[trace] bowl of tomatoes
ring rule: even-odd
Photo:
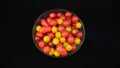
[[[74,54],[75,53],[80,49],[84,41],[85,37],[85,30],[84,25],[80,18],[74,13],[68,10],[62,9],[52,9],[54,10],[49,10],[40,15],[35,22],[33,28],[32,32],[33,40],[35,44],[36,47],[44,54],[50,57],[59,58],[67,57]]]

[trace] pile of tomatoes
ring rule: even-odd
[[[82,30],[80,29],[83,29],[83,25],[80,21],[78,17],[79,16],[74,15],[72,12],[68,11],[64,12],[66,13],[58,12],[50,12],[48,16],[49,17],[43,18],[38,20],[38,24],[36,26],[35,24],[34,38],[35,42],[36,42],[38,47],[42,50],[43,53],[50,56],[59,57],[64,57],[68,55],[69,53],[74,52],[77,50],[77,45],[78,47],[81,43],[83,36],[84,35]]]

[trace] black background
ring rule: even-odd
[[[16,68],[25,68],[23,67],[30,68],[35,68],[39,67],[40,68],[49,67],[53,67],[58,68],[58,67],[62,68],[66,67],[93,68],[105,67],[108,68],[117,68],[120,63],[119,58],[120,57],[119,52],[120,52],[119,47],[120,49],[119,30],[119,14],[120,16],[119,10],[117,1],[113,0],[47,0],[13,0],[4,0],[2,7],[3,8],[3,12],[1,15],[3,19],[2,18],[1,27],[1,33],[2,35],[0,37],[2,54],[1,52],[1,56],[2,55],[0,59],[1,59],[2,65],[3,68],[15,67]],[[83,45],[79,51],[73,55],[69,57],[61,59],[54,59],[46,56],[39,51],[35,46],[32,39],[32,31],[33,25],[38,16],[44,12],[48,10],[54,9],[58,9],[58,8],[70,10],[76,14],[81,18],[84,23],[86,31],[86,36],[85,41]]]

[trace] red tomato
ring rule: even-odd
[[[71,21],[69,20],[64,20],[64,24],[63,22],[64,26],[69,26],[71,23]]]
[[[67,56],[67,54],[68,54],[66,50],[62,48],[59,52],[61,56]]]
[[[48,24],[51,23],[52,20],[49,16],[47,19]]]
[[[71,22],[72,21],[74,23],[78,22],[79,19],[78,16],[72,16]]]
[[[76,24],[72,24],[72,29],[75,29],[76,28]]]
[[[38,41],[38,46],[42,48],[45,46],[45,42],[41,40],[42,41]]]
[[[57,17],[61,17],[62,15],[61,11],[60,13],[59,11],[57,14]]]
[[[53,20],[49,23],[51,26],[56,26],[57,25],[57,21],[55,19]]]
[[[50,32],[51,31],[51,27],[44,27],[46,31],[46,32]]]
[[[70,32],[68,36],[69,37],[73,37],[73,36]]]
[[[62,19],[65,20],[65,16],[63,15],[59,17]]]
[[[37,32],[36,35],[36,36],[41,37],[43,37],[43,34],[41,32]]]
[[[54,33],[50,32],[49,34],[48,32],[48,35],[50,38],[51,39],[55,38],[54,37]]]
[[[56,49],[60,54],[62,56],[67,56],[68,53],[67,52],[64,48],[62,43],[60,43],[56,48]]]
[[[35,37],[34,39],[37,41],[40,40],[40,37],[36,36]]]
[[[68,10],[65,14],[66,17],[71,17],[72,15],[73,14],[69,11]]]
[[[58,25],[58,30],[62,32],[63,31],[65,30],[64,26],[60,25],[59,27]]]
[[[68,37],[68,32],[66,31],[62,31],[62,36],[64,37]]]
[[[76,36],[78,38],[82,38],[83,37],[83,33],[80,31],[79,31]]]
[[[52,13],[54,12],[50,13],[50,18],[55,18],[56,17],[56,13]]]
[[[74,38],[70,33],[67,39],[68,43],[73,44],[74,42]]]
[[[50,47],[48,46],[44,46],[43,48],[43,52],[46,54],[48,54],[50,51]]]
[[[62,47],[63,49],[63,44],[61,43],[60,42],[56,48],[56,50],[58,50],[59,51]]]
[[[41,19],[41,25],[45,26],[49,26],[46,20],[45,19]]]
[[[47,32],[45,28],[46,27],[41,27],[40,29],[40,33],[46,33]]]
[[[72,51],[76,51],[76,49],[77,49],[75,45],[73,43],[72,47]]]

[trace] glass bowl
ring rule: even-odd
[[[35,22],[33,26],[32,34],[33,40],[35,44],[35,45],[41,52],[47,56],[55,58],[60,58],[67,57],[74,54],[75,53],[80,49],[84,41],[85,37],[85,30],[84,25],[82,21],[79,17],[78,15],[79,21],[82,25],[82,27],[78,30],[81,31],[83,34],[82,38],[80,38],[81,42],[79,45],[74,45],[76,46],[76,50],[72,52],[72,51],[66,53],[68,53],[67,56],[61,56],[61,55],[58,57],[53,56],[55,55],[50,56],[50,55],[44,53],[42,48],[38,46],[38,39],[37,42],[35,38],[37,31],[36,30],[36,26],[39,25],[41,26],[40,20],[43,19],[44,19],[48,18],[50,13],[52,12],[56,13],[61,12],[62,14],[66,14],[64,13],[70,10],[62,9],[52,9],[54,10],[49,10],[40,15]],[[72,13],[73,17],[74,15],[77,16],[76,14],[70,11]]]

